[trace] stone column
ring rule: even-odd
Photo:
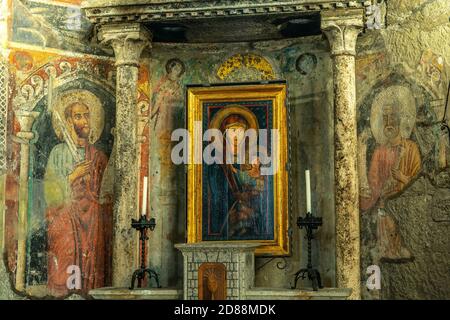
[[[355,67],[355,53],[356,39],[363,26],[363,9],[358,9],[346,10],[325,11],[321,13],[321,27],[329,42],[333,64],[334,92],[334,115],[335,135],[334,139],[335,191],[336,239],[336,274],[337,286],[341,288],[352,288],[350,299],[360,299],[360,234],[359,211],[359,198],[357,166],[357,129],[356,106]]]
[[[28,181],[30,140],[33,140],[34,134],[31,130],[34,120],[38,117],[39,113],[37,112],[20,110],[15,113],[20,126],[20,131],[15,135],[17,136],[15,140],[20,143],[20,163],[19,186],[18,226],[17,231],[18,237],[17,262],[15,284],[16,290],[21,291],[25,291],[26,275],[26,258],[27,254],[26,249],[28,229]]]
[[[5,234],[5,215],[6,207],[5,196],[7,160],[7,130],[9,86],[8,87],[9,79],[9,74],[8,65],[3,57],[1,50],[0,51],[0,253],[3,257]]]
[[[139,180],[138,135],[137,131],[138,121],[137,98],[138,67],[141,54],[144,48],[151,46],[152,34],[138,23],[127,23],[123,24],[110,24],[102,25],[99,31],[99,40],[104,44],[111,45],[115,53],[117,70],[116,93],[115,155],[114,170],[114,211],[112,285],[116,287],[129,287],[133,271],[137,268],[139,260],[138,255],[139,249],[137,231],[131,228],[131,220],[139,215],[138,208]]]

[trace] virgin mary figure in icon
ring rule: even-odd
[[[218,240],[260,240],[267,232],[267,225],[264,218],[267,210],[266,183],[266,177],[261,175],[260,170],[261,165],[258,157],[252,157],[249,153],[249,145],[246,141],[246,132],[250,129],[258,130],[258,120],[254,113],[248,108],[237,105],[232,105],[224,108],[214,114],[209,127],[218,129],[222,132],[224,141],[223,163],[204,166],[206,171],[207,196],[208,223],[206,233]],[[245,161],[238,161],[238,150],[245,150]],[[226,154],[231,155],[233,162],[226,159]],[[249,143],[256,143],[250,139]]]

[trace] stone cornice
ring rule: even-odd
[[[82,4],[87,17],[91,22],[99,24],[123,22],[162,22],[190,20],[209,18],[226,17],[232,17],[259,16],[315,12],[326,10],[365,8],[373,3],[369,0],[343,0],[339,1],[313,0],[281,0],[225,1],[207,1],[203,0],[173,1],[150,2],[148,1],[95,0],[93,1],[86,1]]]

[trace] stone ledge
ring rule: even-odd
[[[179,289],[161,288],[145,288],[141,289],[139,288],[132,290],[124,288],[105,287],[103,288],[94,289],[88,292],[94,299],[103,300],[181,300],[183,296],[183,291]]]
[[[261,288],[246,289],[245,296],[247,300],[345,300],[351,295],[351,289],[333,288],[324,288],[317,291],[307,290],[276,288]],[[183,291],[179,289],[154,288],[138,289],[131,290],[127,288],[122,288],[107,287],[92,290],[88,293],[95,299],[102,300],[183,300]]]
[[[213,251],[221,250],[230,251],[237,251],[242,252],[249,251],[253,251],[261,245],[258,243],[247,243],[237,242],[215,241],[203,241],[205,242],[189,243],[185,243],[175,244],[174,247],[183,252]]]
[[[254,288],[246,290],[245,296],[247,300],[346,300],[350,295],[352,290],[345,288],[324,288],[317,291],[301,289],[268,288],[260,287],[262,288]]]

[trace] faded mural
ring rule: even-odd
[[[9,158],[11,163],[6,182],[6,233],[5,250],[8,269],[13,275],[13,287],[19,288],[22,276],[27,294],[38,296],[49,296],[63,297],[75,292],[87,297],[89,289],[111,285],[111,244],[113,217],[113,155],[115,100],[114,94],[115,68],[110,60],[87,58],[75,58],[35,51],[13,50],[9,59],[15,75],[13,103],[15,118],[11,128]],[[138,93],[141,118],[148,114],[147,71],[142,67]],[[27,234],[24,253],[20,249],[22,245],[19,234],[24,227]],[[28,224],[24,226],[19,217],[24,201]],[[69,283],[70,274],[81,273],[81,282]],[[148,139],[142,138],[142,150],[148,150]],[[24,155],[22,146],[25,142],[30,156]],[[20,172],[25,169],[28,173],[23,181]],[[29,141],[23,141],[23,137],[28,137]],[[31,122],[28,115],[33,115]]]
[[[385,53],[388,45],[379,35],[363,38],[360,44],[360,54],[357,59],[357,70],[359,101],[358,128],[361,225],[362,266],[361,273],[366,279],[366,268],[371,265],[379,265],[381,272],[381,290],[368,290],[362,278],[362,296],[366,299],[428,299],[450,297],[448,271],[450,245],[447,234],[450,223],[449,199],[450,194],[449,133],[441,128],[448,82],[447,67],[444,57],[428,48],[417,54],[415,62],[399,63]],[[403,51],[410,53],[406,47]]]
[[[377,228],[376,239],[377,246],[374,261],[378,262],[382,259],[389,261],[400,261],[412,258],[411,254],[404,244],[398,231],[397,223],[393,217],[386,209],[386,201],[402,192],[418,174],[421,168],[421,157],[417,143],[409,138],[414,128],[416,117],[416,107],[414,98],[408,87],[395,85],[383,89],[375,97],[372,103],[370,113],[370,128],[365,128],[359,133],[360,153],[360,206],[363,213],[375,211]],[[370,154],[368,154],[368,139],[373,136]]]
[[[66,297],[74,292],[86,298],[90,289],[111,285],[111,242],[113,222],[113,170],[114,156],[115,74],[114,60],[105,57],[82,54],[106,54],[103,50],[90,43],[91,26],[82,14],[79,0],[49,1],[32,1],[12,0],[7,3],[12,14],[9,21],[9,44],[13,47],[8,56],[10,68],[10,99],[11,113],[8,130],[8,168],[5,184],[5,206],[4,257],[12,289],[31,296]],[[139,70],[138,100],[140,124],[141,157],[148,160],[149,73],[143,65]],[[141,178],[148,175],[148,161],[142,161]],[[81,275],[78,282],[77,274]]]
[[[46,203],[47,247],[47,285],[55,295],[67,293],[67,271],[70,266],[79,266],[83,275],[81,287],[84,293],[93,288],[104,286],[109,283],[109,272],[111,252],[112,214],[112,195],[101,189],[104,176],[111,172],[106,171],[108,160],[107,155],[95,146],[103,130],[105,118],[103,108],[99,99],[89,91],[78,90],[65,93],[57,100],[61,101],[52,112],[53,128],[61,142],[52,148],[48,157],[43,180],[44,198]]]
[[[10,27],[10,41],[17,43],[78,52],[98,54],[105,54],[104,50],[90,40],[92,30],[92,26],[82,13],[80,7],[80,1],[74,1],[70,0],[62,1],[44,1],[22,0],[11,0],[12,19]]]
[[[18,51],[11,54],[11,59],[18,66],[23,66],[22,55],[33,65],[23,73],[18,68],[16,81],[18,89],[14,101],[17,125],[12,134],[20,138],[25,129],[21,125],[24,112],[32,112],[36,116],[30,128],[29,159],[23,159],[23,148],[19,151],[14,145],[23,142],[14,138],[11,160],[20,163],[19,172],[28,164],[28,181],[17,181],[17,176],[12,172],[8,175],[7,190],[19,189],[18,194],[11,194],[11,203],[6,214],[7,230],[10,234],[6,244],[8,266],[18,280],[19,265],[25,262],[25,281],[31,293],[61,296],[68,294],[67,279],[73,265],[79,267],[82,277],[80,286],[76,288],[85,296],[90,288],[106,286],[110,280],[110,248],[112,229],[112,188],[104,183],[110,181],[111,169],[108,163],[113,143],[111,132],[114,124],[114,113],[115,103],[113,86],[107,80],[112,68],[109,62],[80,60],[61,57],[48,57],[46,63],[41,64],[40,57],[44,57],[43,53],[23,52]],[[27,215],[28,219],[25,259],[17,246],[18,233],[23,222],[17,219],[18,200],[25,201],[20,188],[25,182],[28,195]]]
[[[9,53],[10,72],[14,75],[10,80],[11,93],[10,104],[14,110],[10,117],[8,159],[10,165],[6,176],[5,197],[5,259],[8,270],[11,274],[11,286],[19,291],[25,290],[28,295],[65,297],[70,291],[86,296],[89,289],[110,284],[110,239],[112,232],[112,207],[111,166],[108,160],[112,150],[115,100],[114,95],[114,68],[112,63],[104,59],[75,58],[61,50],[59,54],[42,51],[42,47],[83,51],[88,47],[79,31],[88,28],[76,1],[54,2],[22,1],[9,1],[12,12],[9,36],[16,49]],[[69,290],[68,279],[72,272],[80,272],[81,283],[73,283],[73,290]],[[23,45],[31,45],[37,49],[19,49]]]

